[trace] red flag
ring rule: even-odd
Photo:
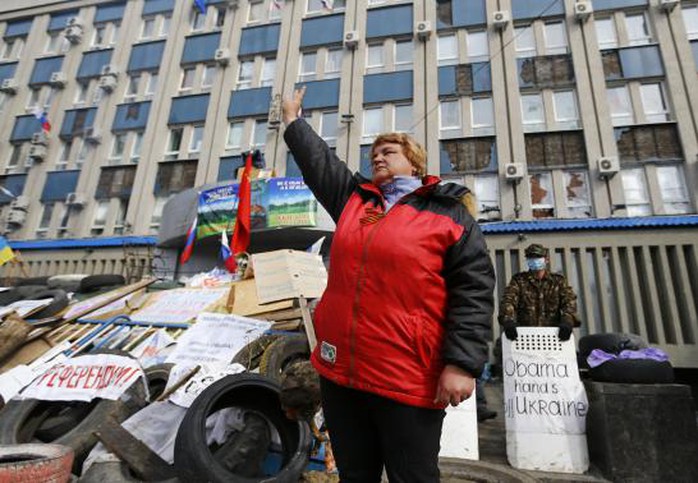
[[[251,194],[250,175],[252,167],[252,152],[250,151],[247,156],[241,181],[239,186],[238,197],[239,197],[237,215],[233,235],[231,250],[234,255],[247,251],[250,241],[251,219]]]

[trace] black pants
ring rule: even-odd
[[[321,383],[323,411],[340,477],[342,483],[367,483],[380,482],[384,465],[391,483],[439,482],[438,457],[442,425],[445,411],[410,406],[366,392],[339,386],[322,377]]]

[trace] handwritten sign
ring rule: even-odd
[[[315,298],[322,296],[327,284],[327,272],[320,256],[315,254],[292,250],[279,250],[252,255],[258,299],[260,303],[266,303],[298,297]]]
[[[186,289],[182,288],[164,291],[153,294],[150,301],[145,307],[130,316],[133,321],[148,323],[185,323],[191,321],[199,314],[217,303],[228,294],[229,288],[209,289]]]
[[[229,363],[236,354],[246,345],[260,336],[271,327],[271,322],[258,320],[231,314],[203,313],[197,317],[197,321],[178,339],[177,346],[167,359],[167,362],[184,365],[193,366],[206,363],[219,362]]]
[[[20,397],[56,401],[90,401],[96,398],[116,400],[133,384],[140,378],[144,382],[145,376],[140,364],[133,358],[108,354],[98,355],[87,355],[69,359],[54,365],[35,380],[23,391]]]
[[[181,407],[190,407],[198,395],[210,385],[228,375],[237,374],[245,371],[245,367],[240,364],[219,364],[204,364],[192,378],[170,396],[169,401]],[[171,386],[181,380],[191,369],[191,367],[181,366],[175,366],[172,370],[167,386]]]
[[[158,352],[176,341],[176,340],[163,329],[160,329],[145,339],[135,348],[129,353],[138,359],[145,368],[155,364],[164,363],[166,357],[162,356],[158,357]]]
[[[579,375],[573,338],[568,341],[560,341],[557,336],[558,329],[554,327],[519,327],[517,340],[513,341],[503,338],[503,360],[505,419],[507,435],[507,453],[512,466],[525,469],[579,473],[585,471],[588,466],[585,431],[588,402]]]
[[[42,299],[38,300],[23,300],[14,302],[4,307],[0,308],[0,319],[10,313],[15,312],[21,317],[24,318],[39,309],[47,306],[51,303],[52,299]]]

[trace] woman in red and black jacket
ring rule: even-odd
[[[493,308],[494,273],[483,236],[462,201],[468,190],[456,184],[441,184],[441,179],[426,174],[426,151],[409,136],[398,133],[380,135],[371,148],[372,180],[353,174],[298,114],[305,89],[298,90],[283,102],[286,141],[310,189],[337,224],[331,248],[328,286],[315,312],[315,328],[318,344],[310,359],[320,375],[324,412],[342,482],[379,482],[384,465],[391,481],[439,481],[438,456],[444,409],[448,404],[456,405],[469,397],[486,360]]]

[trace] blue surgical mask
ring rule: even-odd
[[[546,262],[544,257],[540,257],[542,258],[527,258],[526,260],[528,268],[532,271],[536,271],[541,270],[546,268]]]

